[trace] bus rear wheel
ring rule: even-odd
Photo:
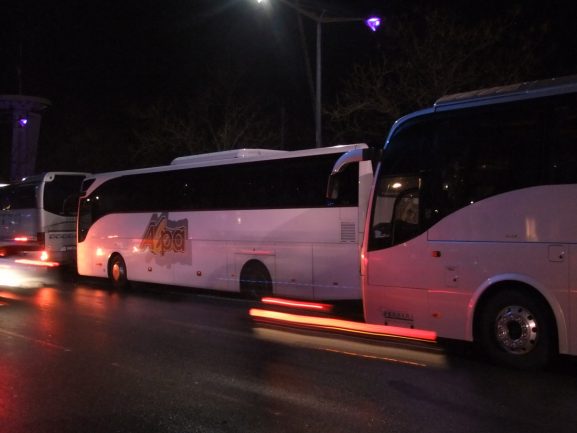
[[[260,299],[263,297],[272,295],[272,280],[269,272],[264,264],[257,260],[249,260],[243,267],[240,276],[240,289],[241,293],[251,299]]]
[[[491,297],[486,303],[480,316],[477,330],[479,346],[483,353],[496,363],[522,369],[532,369],[542,367],[549,361],[554,353],[556,335],[554,321],[546,306],[537,297],[519,290],[503,290]]]
[[[120,254],[113,254],[109,261],[108,270],[108,275],[111,286],[116,290],[120,290],[128,288],[127,268],[124,260]]]

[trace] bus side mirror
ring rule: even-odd
[[[326,194],[326,198],[329,205],[333,205],[338,198],[339,182],[338,174],[332,174],[329,176]]]
[[[329,206],[334,204],[339,197],[339,174],[349,165],[353,163],[370,160],[374,160],[375,156],[374,150],[370,148],[365,148],[363,149],[355,149],[345,153],[336,161],[329,177],[326,194],[326,198],[329,203]]]

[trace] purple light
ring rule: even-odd
[[[378,17],[375,16],[368,18],[365,22],[365,24],[374,32],[377,30],[381,23],[381,19]]]
[[[28,121],[29,120],[25,117],[20,117],[18,120],[18,125],[23,128],[24,127],[27,125]]]

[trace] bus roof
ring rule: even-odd
[[[235,149],[227,151],[215,152],[179,157],[175,158],[171,163],[171,165],[176,165],[192,163],[207,162],[213,162],[237,159],[250,158],[265,156],[282,154],[288,152],[281,150],[259,149]]]
[[[364,148],[368,148],[368,145],[364,143],[356,143],[327,147],[288,151],[264,149],[238,149],[229,151],[217,152],[181,157],[175,159],[168,165],[100,173],[94,174],[88,177],[91,181],[89,185],[82,189],[84,193],[97,187],[108,180],[122,176],[166,171],[197,167],[204,167],[269,160],[301,157],[339,153],[345,153],[351,150]]]
[[[476,90],[444,96],[438,99],[434,104],[435,111],[446,109],[460,108],[463,106],[483,105],[510,101],[522,99],[527,99],[566,93],[572,93],[577,92],[577,75],[527,82]]]
[[[13,184],[36,183],[44,181],[52,181],[56,175],[75,176],[88,176],[92,173],[80,172],[56,171],[49,171],[51,172],[46,172],[38,174],[27,176],[18,181],[10,183]]]
[[[238,149],[187,156],[175,158],[171,163],[171,166],[177,165],[200,166],[220,165],[223,164],[273,159],[279,159],[335,153],[346,152],[358,148],[365,148],[369,146],[361,142],[357,144],[351,144],[291,151],[266,149]],[[163,167],[156,167],[153,170],[159,169]]]
[[[386,148],[391,138],[399,127],[409,120],[430,114],[435,112],[456,110],[464,108],[509,102],[519,100],[536,98],[568,93],[577,93],[577,75],[568,76],[520,83],[476,90],[448,95],[439,98],[432,106],[421,109],[408,114],[396,120],[388,132],[384,147]]]

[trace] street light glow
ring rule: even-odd
[[[321,58],[322,32],[321,28],[322,24],[356,22],[363,22],[375,33],[381,23],[381,19],[376,16],[372,16],[367,19],[359,17],[337,17],[325,15],[325,9],[318,13],[301,7],[298,2],[291,0],[278,0],[278,1],[294,10],[299,14],[306,17],[316,23],[316,78],[315,101],[315,143],[318,148],[322,147],[322,63]],[[255,0],[260,5],[269,4],[269,0]]]
[[[381,19],[378,17],[375,16],[368,18],[365,22],[365,24],[374,32],[377,30],[381,23]]]

